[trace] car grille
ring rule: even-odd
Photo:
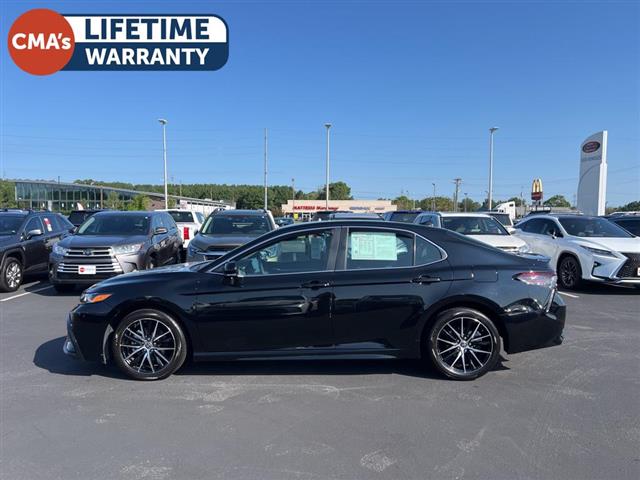
[[[73,248],[69,249],[63,259],[58,265],[57,269],[58,273],[75,274],[79,275],[79,267],[86,265],[91,265],[96,267],[96,276],[123,273],[123,270],[109,247],[95,247],[93,248]],[[84,278],[90,275],[81,275]]]
[[[638,274],[638,268],[640,268],[640,254],[634,253],[630,253],[620,252],[628,258],[628,259],[622,267],[618,273],[618,278],[640,278]]]
[[[230,251],[238,247],[238,245],[215,245],[207,248],[204,254],[207,259],[215,259],[220,257],[224,255]]]

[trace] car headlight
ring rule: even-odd
[[[582,245],[581,246],[582,248],[586,250],[595,255],[597,255],[606,257],[617,258],[617,257],[613,252],[608,250],[595,248],[593,247],[589,247]]]
[[[531,250],[528,244],[524,243],[526,244],[524,244],[517,248],[517,252],[520,254],[529,253]]]
[[[191,255],[195,255],[201,254],[205,253],[191,242],[188,247],[188,253]]]
[[[52,250],[54,254],[61,255],[63,256],[67,254],[68,250],[68,248],[63,247],[56,243],[54,245]]]
[[[140,250],[143,245],[142,243],[137,243],[139,244],[132,244],[120,245],[114,246],[112,247],[114,254],[132,254],[136,253]]]
[[[99,303],[108,299],[112,295],[108,293],[90,293],[84,292],[79,299],[82,304],[88,304]]]

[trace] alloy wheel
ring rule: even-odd
[[[145,374],[155,374],[170,365],[176,353],[176,340],[169,326],[159,320],[151,318],[149,319],[140,319],[132,323],[123,331],[119,345],[121,357],[124,363],[135,372]]]
[[[445,323],[437,332],[435,344],[435,351],[437,359],[445,369],[455,374],[471,375],[481,370],[491,359],[494,349],[494,343],[491,332],[483,323],[473,317],[460,316],[452,319]]]
[[[572,287],[576,285],[579,274],[577,265],[574,259],[567,258],[562,264],[561,272],[560,272],[562,284],[567,287]]]
[[[19,263],[14,261],[8,265],[5,274],[5,278],[7,286],[11,289],[16,289],[20,285],[22,277],[22,269]]]

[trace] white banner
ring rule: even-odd
[[[604,215],[606,202],[607,164],[606,154],[607,152],[607,131],[601,131],[590,136],[581,144],[580,151],[580,172],[577,196],[577,209],[587,215]]]

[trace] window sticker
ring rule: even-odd
[[[350,234],[351,260],[368,260],[393,261],[397,261],[397,251],[396,234],[389,232],[354,232]]]
[[[52,225],[49,219],[45,217],[44,218],[44,223],[46,228],[48,232],[52,232]]]

